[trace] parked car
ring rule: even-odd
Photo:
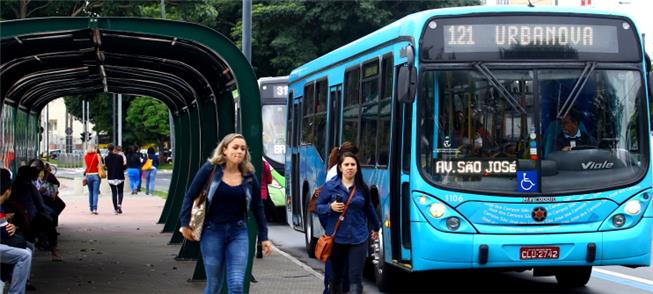
[[[62,152],[62,150],[58,149],[54,149],[49,151],[49,158],[51,159],[55,159],[59,157],[59,156]]]

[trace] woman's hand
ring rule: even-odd
[[[13,224],[10,223],[6,225],[6,230],[9,236],[13,236],[15,234],[16,230],[16,226]]]
[[[272,243],[268,240],[261,242],[262,248],[262,252],[264,256],[270,256],[272,252]]]
[[[335,212],[339,212],[339,213],[343,212],[345,205],[344,203],[335,201],[330,204],[330,206],[331,210]]]
[[[371,235],[370,236],[372,240],[377,240],[379,236],[378,231],[371,231]]]
[[[183,226],[182,228],[181,226],[179,230],[180,232],[186,240],[195,241],[196,241],[192,235],[192,231],[190,227],[186,226]]]

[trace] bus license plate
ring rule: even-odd
[[[559,259],[559,247],[521,247],[520,250],[520,260],[543,259]]]

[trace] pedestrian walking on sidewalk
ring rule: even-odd
[[[325,181],[326,182],[337,176],[338,166],[338,162],[340,155],[346,152],[352,152],[355,156],[358,152],[358,148],[354,144],[349,141],[345,141],[339,146],[334,146],[331,150],[328,156],[328,164],[327,173]],[[325,264],[324,287],[323,294],[330,294],[329,284],[331,269],[331,263],[329,259],[328,259]],[[349,292],[349,279],[348,275],[344,275],[343,279],[343,283],[342,292]],[[323,215],[319,215],[320,223],[323,227],[326,223],[327,216]],[[345,261],[344,270],[346,272],[348,272],[348,263],[349,262]]]
[[[157,173],[157,169],[159,165],[159,160],[153,147],[149,147],[147,150],[147,155],[141,169],[143,173],[146,183],[145,185],[146,195],[150,195],[153,194],[155,186],[155,181]]]
[[[127,148],[127,152],[126,156],[127,160],[127,173],[129,178],[130,186],[130,191],[132,195],[137,194],[138,187],[141,179],[140,176],[142,163],[141,162],[141,158],[138,154],[136,147],[132,146]]]
[[[105,158],[105,162],[107,169],[107,181],[111,189],[112,195],[112,200],[115,214],[122,214],[122,206],[124,187],[124,182],[125,178],[124,173],[126,169],[125,161],[123,160],[123,156],[118,153],[118,151],[113,144],[108,144],[108,154]]]
[[[330,293],[343,293],[343,282],[345,274],[349,276],[350,289],[349,293],[362,293],[363,289],[362,280],[363,271],[367,255],[368,239],[377,240],[380,223],[371,202],[371,197],[369,189],[362,177],[358,158],[353,153],[345,152],[339,156],[337,176],[325,183],[316,204],[316,208],[318,215],[327,216],[325,234],[333,234],[336,224],[341,216],[345,216],[336,232],[333,248],[330,256],[331,268],[329,285]],[[349,269],[345,270],[348,264]]]
[[[98,174],[98,166],[101,162],[100,163],[101,157],[97,152],[94,144],[89,144],[87,151],[84,157],[85,169],[85,175],[89,193],[89,207],[92,214],[97,215],[97,208],[99,191],[100,183],[100,178]]]
[[[271,244],[267,235],[268,230],[260,194],[260,185],[254,173],[254,168],[250,161],[250,157],[245,139],[241,134],[232,133],[225,136],[214,151],[213,156],[199,169],[185,195],[180,213],[181,233],[187,240],[194,240],[189,223],[192,204],[203,188],[207,180],[211,180],[206,206],[207,210],[200,242],[200,246],[207,279],[205,294],[214,294],[221,293],[223,287],[226,283],[228,293],[243,293],[246,270],[247,264],[251,253],[248,246],[247,212],[251,210],[256,220],[258,228],[258,237],[262,242],[263,254],[267,256],[271,254]],[[208,178],[214,173],[213,179]]]

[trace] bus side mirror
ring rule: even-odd
[[[415,84],[416,77],[414,67],[410,64],[405,64],[399,68],[397,80],[397,93],[398,101],[404,103],[412,103],[414,99],[415,94],[416,82]]]
[[[399,102],[404,103],[412,103],[414,99],[416,87],[416,76],[414,64],[414,55],[413,48],[410,44],[401,50],[400,55],[407,58],[407,62],[399,67],[397,75],[397,98]]]

